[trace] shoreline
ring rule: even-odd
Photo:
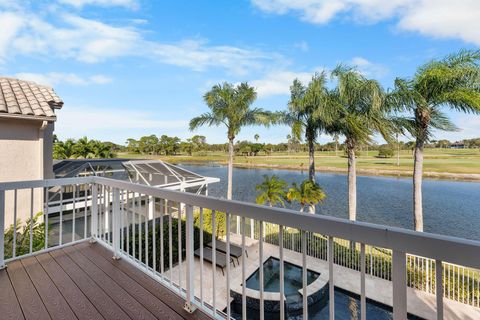
[[[423,177],[428,179],[441,180],[448,180],[468,182],[480,182],[480,174],[467,174],[443,172],[433,172],[424,172]],[[412,178],[413,173],[410,171],[390,170],[357,168],[357,175],[362,176],[376,176],[395,177]],[[300,168],[297,166],[287,165],[240,163],[234,161],[233,166],[237,168],[243,168],[247,169],[249,168],[274,169],[298,171],[306,171],[306,168]],[[347,168],[325,167],[320,166],[315,169],[320,172],[337,173],[347,174]],[[184,163],[204,165],[208,163],[215,163],[224,166],[226,163],[215,161],[201,161],[198,160],[194,161],[180,161]]]

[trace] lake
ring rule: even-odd
[[[480,182],[463,182],[439,180],[424,180],[423,186],[424,208],[424,231],[476,240],[480,240]],[[413,229],[412,204],[412,180],[408,178],[403,178],[371,176],[357,176],[357,220],[386,225]],[[294,182],[298,183],[307,178],[307,172],[286,170],[234,168],[233,187],[233,199],[250,202],[255,202],[256,193],[255,186],[263,181],[263,175],[276,175],[289,183]],[[317,206],[316,213],[348,219],[347,188],[347,178],[346,174],[328,173],[321,172],[316,175],[317,181],[327,194],[327,198],[324,203]],[[209,195],[216,197],[226,197],[227,187],[227,168],[223,166],[181,164],[182,167],[202,175],[220,178],[221,182],[209,185]]]

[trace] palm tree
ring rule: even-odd
[[[338,80],[337,87],[331,91],[329,98],[331,104],[338,111],[337,118],[330,128],[330,133],[342,135],[346,138],[345,143],[348,160],[348,189],[349,219],[356,220],[356,157],[355,153],[361,145],[371,141],[373,134],[380,132],[388,141],[392,130],[392,119],[389,119],[385,111],[384,95],[382,87],[377,81],[367,79],[353,68],[341,65],[333,70],[332,75]]]
[[[338,148],[339,136],[338,134],[334,134],[333,137],[333,139],[335,143],[335,156],[338,156]]]
[[[308,179],[304,180],[299,186],[294,182],[287,192],[286,197],[289,202],[293,202],[294,201],[300,203],[300,212],[304,212],[305,205],[314,206],[323,201],[326,197],[326,195],[321,187],[316,183]]]
[[[329,125],[332,119],[328,103],[328,91],[326,87],[326,75],[323,71],[322,73],[316,73],[306,87],[296,78],[290,88],[291,93],[291,97],[288,104],[289,108],[288,112],[283,114],[283,122],[292,127],[292,136],[299,140],[303,134],[308,144],[309,156],[309,180],[315,183],[315,143],[318,137],[322,132],[326,132]],[[310,206],[309,211],[313,214],[315,210],[315,206]]]
[[[315,150],[315,142],[319,135],[325,126],[324,110],[327,102],[326,75],[322,72],[314,75],[306,88],[298,79],[295,79],[290,89],[291,93],[291,97],[288,104],[289,108],[288,113],[284,114],[284,122],[288,124],[292,127],[292,135],[296,138],[300,140],[303,133],[308,144],[309,156],[309,180],[315,183],[315,160],[314,156]]]
[[[228,147],[229,151],[228,166],[228,179],[227,198],[232,199],[233,162],[234,148],[234,140],[240,131],[242,127],[252,125],[270,125],[274,120],[273,114],[260,108],[250,108],[257,96],[256,90],[245,82],[236,86],[230,83],[226,83],[213,86],[211,90],[204,95],[204,100],[210,111],[190,120],[190,130],[194,130],[204,125],[213,126],[225,125],[227,129]]]
[[[254,138],[257,143],[260,137],[259,134],[255,134],[254,137]]]
[[[413,116],[405,120],[405,127],[415,139],[414,158],[413,191],[414,225],[416,231],[423,231],[422,181],[423,169],[423,152],[424,146],[431,139],[433,130],[451,131],[457,129],[442,110],[446,108],[466,113],[480,113],[480,50],[472,51],[463,50],[440,60],[434,60],[420,67],[412,79],[395,79],[395,89],[390,96],[392,105],[400,111],[412,112]]]
[[[286,194],[287,182],[278,178],[276,175],[272,175],[272,177],[267,176],[269,175],[264,175],[264,181],[256,186],[256,189],[259,193],[256,198],[256,204],[263,204],[267,203],[271,207],[279,204],[283,207],[285,206],[284,201]]]

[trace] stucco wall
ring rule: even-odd
[[[42,129],[43,121],[0,118],[0,182],[11,181],[34,180],[52,177],[52,142],[53,124],[49,124]],[[17,219],[24,221],[30,216],[31,209],[31,194],[30,190],[19,190],[17,194]],[[14,199],[14,192],[6,192],[6,207],[5,226],[7,227],[13,223]],[[34,190],[33,212],[34,214],[42,210],[43,196],[43,190]]]

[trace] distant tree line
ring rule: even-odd
[[[207,143],[206,137],[201,135],[195,135],[183,141],[179,138],[163,135],[159,138],[155,135],[144,136],[137,140],[132,138],[127,139],[126,145],[121,145],[111,142],[103,142],[85,137],[77,140],[71,138],[61,142],[54,134],[53,159],[98,158],[113,158],[120,152],[125,152],[149,155],[200,155],[212,152],[228,152],[228,144],[211,144]],[[234,151],[236,155],[247,156],[267,155],[278,152],[307,152],[309,148],[307,143],[301,141],[291,135],[287,135],[285,142],[275,143],[262,143],[245,140],[239,141],[234,144]],[[415,142],[411,141],[405,142],[399,141],[398,146],[394,143],[380,145],[373,142],[361,144],[357,153],[357,157],[369,151],[378,151],[378,156],[384,158],[393,157],[396,150],[413,150]],[[424,147],[430,148],[452,148],[456,147],[467,148],[480,148],[480,138],[466,139],[454,142],[445,139],[441,140],[433,140]],[[314,151],[338,151],[340,156],[345,156],[345,143],[339,143],[334,137],[334,141],[322,144],[314,142]]]
[[[137,140],[132,138],[127,139],[126,143],[126,147],[113,144],[112,148],[116,148],[113,152],[126,152],[142,154],[159,155],[175,155],[179,154],[186,155],[199,155],[206,154],[210,152],[228,152],[228,143],[218,144],[209,144],[205,136],[197,135],[182,141],[180,138],[163,135],[159,138],[153,134],[148,136],[144,136]],[[234,151],[236,155],[247,156],[267,155],[278,152],[308,152],[309,148],[309,144],[287,134],[286,141],[278,143],[262,143],[245,140],[238,141],[234,145]],[[401,150],[413,150],[415,143],[414,141],[403,142],[399,140],[398,145],[395,141],[388,144],[378,144],[374,142],[370,142],[361,144],[357,156],[362,154],[367,154],[367,151],[382,151],[381,157],[390,157],[397,148]],[[314,142],[314,151],[338,151],[341,156],[345,155],[345,143],[338,143],[338,140],[322,144]],[[428,148],[449,148],[455,144],[447,140],[434,140],[425,146]],[[475,139],[461,140],[465,145],[465,147],[476,148],[480,148],[480,138]]]
[[[111,158],[115,157],[115,151],[120,151],[122,147],[110,142],[103,142],[96,140],[91,140],[86,137],[81,138],[77,140],[73,139],[68,139],[64,141],[61,141],[54,135],[53,154],[53,159],[73,159],[82,158],[86,159],[99,158]]]

